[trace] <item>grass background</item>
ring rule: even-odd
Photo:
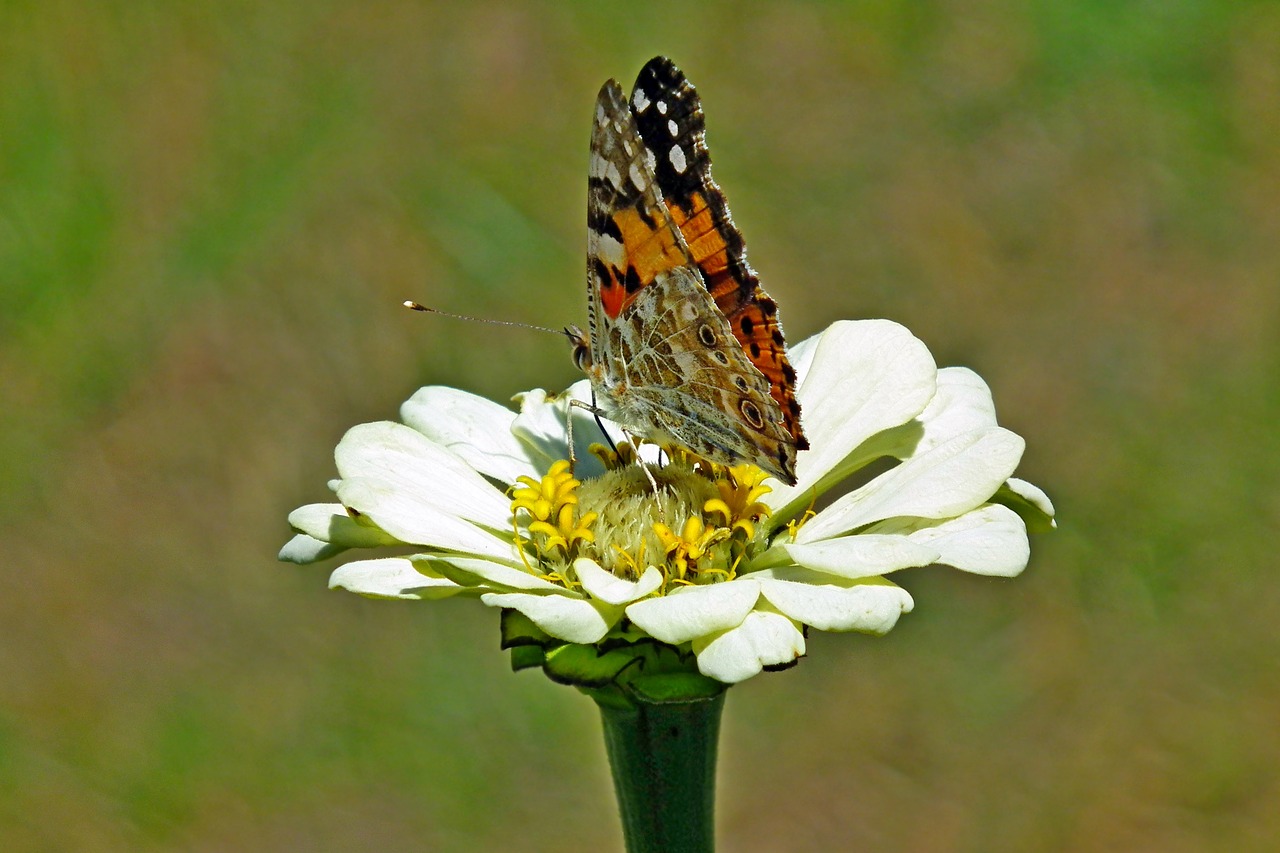
[[[612,850],[621,844],[597,720],[589,701],[532,673],[512,675],[497,648],[496,613],[468,603],[394,605],[326,591],[327,568],[276,564],[290,508],[325,497],[333,444],[352,423],[390,417],[417,386],[441,382],[496,398],[576,378],[562,340],[409,314],[399,300],[555,326],[582,321],[586,148],[594,93],[609,75],[628,82],[653,53],[672,55],[703,93],[717,175],[794,340],[843,317],[889,317],[911,326],[943,364],[970,364],[992,384],[1003,422],[1029,439],[1020,474],[1049,489],[1062,529],[1034,541],[1032,567],[1013,583],[928,568],[898,575],[918,605],[886,639],[815,634],[801,666],[736,687],[726,709],[718,814],[724,851],[1271,850],[1280,844],[1280,584],[1272,550],[1280,523],[1280,6],[1266,2],[696,3],[89,3],[9,1],[0,6],[0,391],[0,845],[4,850]]]

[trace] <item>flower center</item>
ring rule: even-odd
[[[540,481],[523,476],[513,490],[512,512],[516,543],[528,559],[529,568],[547,578],[571,587],[575,584],[571,567],[576,558],[587,557],[621,578],[637,579],[648,566],[657,566],[666,576],[665,588],[675,584],[704,584],[732,578],[739,562],[763,547],[757,522],[770,511],[759,499],[770,490],[761,483],[768,475],[753,466],[721,467],[672,449],[664,466],[637,464],[634,446],[623,444],[617,453],[597,445],[591,450],[604,461],[607,469],[603,475],[581,482],[571,476],[568,460],[557,461]]]

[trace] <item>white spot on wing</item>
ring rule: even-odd
[[[632,96],[633,107],[637,113],[642,113],[647,109],[650,103],[643,90],[637,88]]]
[[[630,168],[629,173],[630,178],[635,187],[643,191],[647,188],[649,182],[646,177],[644,172],[640,168],[638,164],[633,163]]]
[[[596,124],[603,126],[606,121],[606,113],[603,104],[598,103],[596,109]]]
[[[624,185],[619,171],[614,163],[610,162],[605,165],[605,176],[614,187],[618,189],[622,189]]]
[[[667,125],[669,133],[673,138],[677,137],[679,133],[679,127],[675,121],[669,119]]]
[[[667,111],[667,105],[665,101],[657,101],[656,106],[658,110],[661,114],[665,115]]]
[[[621,268],[625,266],[625,256],[624,247],[621,242],[609,235],[600,233],[594,233],[596,255],[615,268]]]
[[[687,166],[685,155],[682,149],[678,146],[673,146],[669,153],[669,159],[673,168],[679,173],[684,173]]]

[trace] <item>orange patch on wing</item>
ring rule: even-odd
[[[648,224],[636,208],[627,208],[613,213],[612,219],[622,236],[626,268],[620,269],[606,263],[608,277],[601,289],[601,301],[606,314],[615,320],[635,294],[627,292],[626,281],[634,270],[634,280],[640,288],[651,284],[658,274],[687,265],[689,258],[666,217],[660,212],[654,211],[651,219],[657,226]]]
[[[658,273],[686,265],[689,259],[684,249],[678,241],[674,231],[668,225],[667,220],[655,211],[656,227],[645,223],[637,209],[626,209],[614,214],[614,220],[622,234],[627,259],[637,272],[641,285],[646,285],[652,282]]]
[[[676,203],[670,206],[672,217],[685,238],[693,259],[708,276],[713,276],[728,267],[727,245],[703,196],[698,192],[689,198],[687,211]]]
[[[800,449],[809,447],[801,429],[791,382],[783,365],[787,363],[784,349],[775,339],[778,328],[776,317],[762,308],[761,299],[768,300],[756,285],[748,296],[743,283],[729,268],[729,248],[722,229],[733,227],[728,223],[718,223],[703,193],[694,192],[684,203],[670,204],[671,214],[687,243],[692,257],[702,271],[708,291],[730,323],[731,330],[753,364],[770,383],[771,395],[781,408],[785,428],[795,438]]]
[[[617,271],[611,267],[606,266],[608,278],[603,283],[600,290],[600,297],[602,306],[605,313],[610,319],[616,319],[626,302],[626,291],[622,284],[617,278]]]
[[[707,289],[722,311],[726,311],[726,305],[731,309],[739,300],[741,292],[741,284],[728,270],[722,270],[708,276]],[[722,304],[723,300],[728,299],[733,296],[733,301]]]

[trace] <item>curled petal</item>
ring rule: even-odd
[[[368,520],[353,519],[341,503],[306,504],[291,512],[288,517],[289,525],[299,532],[341,548],[362,548],[404,544]]]
[[[804,635],[794,622],[781,614],[764,611],[756,611],[748,614],[738,626],[707,638],[695,640],[693,644],[699,670],[702,674],[728,684],[737,683],[760,673],[764,667],[788,664],[805,654]]]
[[[307,564],[322,561],[345,551],[346,547],[337,545],[300,533],[291,538],[282,548],[278,554],[278,560],[299,564]]]
[[[517,439],[511,430],[516,414],[500,404],[467,392],[443,386],[429,386],[420,389],[400,407],[403,422],[460,458],[477,471],[508,485],[521,476],[537,476],[538,469],[528,447]]]
[[[447,512],[451,515],[492,529],[505,529],[509,522],[510,509],[507,497],[459,457],[414,429],[391,421],[357,425],[348,431],[335,450],[338,471],[344,480],[358,478],[375,485],[379,491],[410,496],[415,502]]]
[[[976,574],[1004,577],[1013,577],[1022,572],[1029,559],[1030,551],[1026,527],[1017,513],[1002,505],[990,504],[937,525],[924,527],[908,535],[912,541],[937,549],[940,555],[937,562]]]
[[[1005,429],[997,427],[958,435],[921,455],[912,457],[858,489],[841,497],[799,529],[795,540],[804,543],[817,541],[884,519],[898,517],[944,518],[966,512],[985,502],[1013,471],[1021,457],[1025,444],[1019,436]]]
[[[424,573],[415,568],[413,563],[403,558],[383,558],[351,562],[337,568],[331,575],[329,585],[331,589],[344,589],[367,597],[389,599],[437,599],[449,597],[463,591],[462,587],[445,578]]]
[[[930,565],[940,559],[939,551],[927,544],[899,535],[858,534],[806,544],[789,543],[779,547],[794,563],[800,566],[849,579],[877,576],[906,568]]]
[[[1011,477],[992,499],[1008,506],[1020,515],[1031,532],[1042,533],[1056,528],[1055,511],[1053,504],[1045,492],[1036,486],[1024,480]]]
[[[817,337],[798,346],[805,371],[796,392],[803,409],[803,424],[812,448],[797,457],[797,484],[789,487],[778,484],[762,501],[786,517],[794,515],[791,504],[807,502],[815,488],[820,491],[847,474],[841,465],[854,450],[880,432],[905,424],[921,413],[935,393],[937,369],[929,350],[903,326],[882,320],[836,322]]]
[[[585,408],[569,405],[570,399],[589,404],[592,398],[589,382],[584,379],[576,383],[563,393],[552,395],[541,389],[536,389],[517,396],[521,410],[512,425],[512,432],[529,450],[531,457],[546,470],[554,461],[568,458],[568,425],[571,417],[574,446],[575,475],[582,479],[598,476],[604,471],[603,463],[589,451],[590,444],[604,441],[600,426],[592,414]],[[608,420],[602,420],[615,443],[622,440],[622,432]]]
[[[650,598],[627,606],[626,613],[633,623],[658,640],[674,645],[679,645],[698,637],[738,626],[755,605],[760,593],[759,584],[748,578],[705,586],[685,587],[660,598]]]
[[[977,373],[965,367],[949,367],[938,370],[937,392],[919,418],[924,427],[923,434],[913,453],[920,454],[957,435],[981,429],[985,430],[997,426],[996,411],[989,387]]]
[[[656,568],[651,566],[646,569],[639,579],[633,582],[618,577],[600,567],[594,560],[580,558],[574,562],[574,569],[584,590],[594,598],[612,605],[625,605],[644,597],[657,590],[662,584],[662,573]]]
[[[849,584],[836,582],[824,584],[807,583],[776,579],[761,579],[762,593],[780,612],[800,623],[825,631],[856,631],[880,635],[888,632],[902,613],[911,611],[913,604],[910,595],[902,588],[880,579]]]
[[[481,596],[482,602],[489,606],[514,609],[524,614],[541,629],[552,636],[573,643],[595,643],[602,639],[616,620],[615,614],[603,612],[589,601],[563,594],[540,595],[525,593],[486,593]]]
[[[418,568],[450,579],[454,582],[467,587],[480,587],[490,590],[503,592],[511,590],[552,591],[564,592],[562,587],[531,573],[522,567],[517,568],[489,560],[455,556],[442,557],[419,555],[411,558]]]
[[[1014,492],[1041,510],[1049,519],[1055,517],[1055,509],[1047,494],[1037,486],[1019,478],[1010,477],[1007,482],[1008,487]]]
[[[425,499],[420,492],[398,488],[382,479],[347,478],[337,482],[336,491],[341,501],[367,515],[380,527],[400,540],[415,545],[478,555],[518,564],[512,543],[469,522]]]

